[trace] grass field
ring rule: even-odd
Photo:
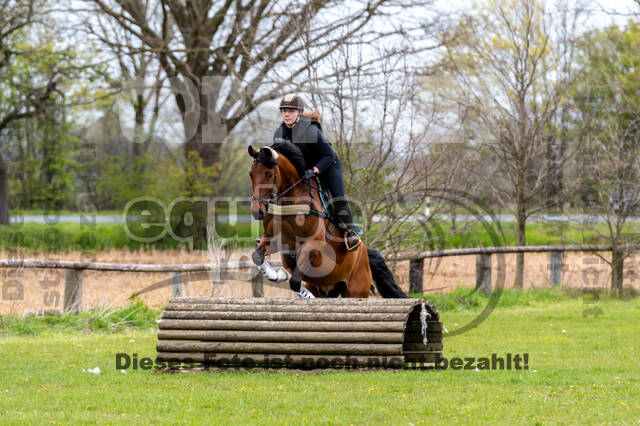
[[[638,424],[640,418],[640,299],[626,300],[602,299],[598,303],[604,314],[596,318],[583,318],[584,300],[561,297],[555,302],[546,297],[525,298],[527,303],[518,303],[509,298],[480,326],[466,333],[445,339],[445,357],[489,357],[493,354],[529,354],[529,370],[497,370],[387,371],[300,373],[291,372],[237,371],[191,374],[164,374],[143,370],[125,370],[127,374],[115,369],[115,353],[138,354],[138,358],[154,356],[155,331],[150,320],[140,322],[137,328],[107,332],[105,327],[71,327],[65,331],[53,324],[40,328],[34,336],[15,335],[15,330],[0,338],[0,424],[38,423],[43,424],[94,423],[105,424],[148,423],[209,423],[416,424],[438,422],[521,424],[554,423],[579,424],[612,423]],[[479,314],[479,307],[457,305],[442,314],[443,321],[450,331],[462,326]],[[99,376],[82,370],[100,368]]]
[[[81,224],[69,222],[50,224],[29,223],[6,225],[0,225],[0,250],[31,252],[44,250],[53,252],[79,250],[92,252],[113,249],[137,250],[142,249],[173,249],[190,247],[188,243],[179,241],[171,236],[169,232],[162,233],[156,228],[142,228],[139,223],[130,224],[129,231],[146,238],[150,242],[142,242],[131,237],[123,224]],[[516,223],[487,224],[488,230],[483,224],[478,223],[454,230],[449,222],[435,221],[425,229],[419,228],[402,240],[407,250],[423,249],[430,247],[437,249],[460,248],[467,247],[517,245],[516,230]],[[608,244],[607,239],[599,238],[593,230],[574,229],[578,225],[566,226],[562,229],[539,223],[528,223],[526,229],[528,245],[581,244]],[[217,241],[232,249],[254,247],[256,238],[262,234],[262,223],[241,222],[233,225],[225,221],[215,222],[215,236]],[[638,232],[639,224],[628,224],[624,232]],[[606,224],[599,224],[598,231],[606,236]]]

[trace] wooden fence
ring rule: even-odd
[[[235,280],[251,282],[253,297],[264,297],[263,286],[265,278],[251,261],[228,262],[219,264],[132,264],[26,259],[10,260],[0,260],[0,268],[25,268],[62,269],[66,270],[64,297],[64,312],[76,312],[82,309],[82,276],[84,270],[126,272],[163,273],[172,273],[172,292],[174,297],[181,297],[183,293],[183,278],[181,274],[195,272],[209,272],[214,271],[219,274],[221,280]],[[521,246],[470,248],[430,251],[386,257],[387,262],[409,261],[410,265],[409,283],[411,293],[423,293],[423,283],[424,260],[430,258],[476,255],[476,270],[475,287],[481,291],[490,292],[492,285],[492,269],[491,254],[536,253],[549,252],[550,280],[552,286],[557,286],[562,282],[563,252],[594,252],[611,251],[611,246],[558,246]],[[237,270],[249,270],[248,274],[238,277]],[[274,266],[283,266],[278,259],[269,262]]]

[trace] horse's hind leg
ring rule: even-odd
[[[347,288],[346,283],[343,281],[339,281],[339,282],[335,284],[333,288],[329,291],[328,296],[330,298],[336,298],[339,296],[345,297],[346,292]]]
[[[366,254],[366,249],[362,243],[358,248],[358,257],[354,266],[354,268],[343,296],[351,298],[368,298],[371,290],[371,285],[373,281],[369,266],[368,257]]]

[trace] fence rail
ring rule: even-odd
[[[78,312],[82,306],[82,274],[84,270],[119,272],[172,273],[172,292],[175,298],[183,295],[182,274],[194,272],[220,272],[221,279],[229,279],[252,282],[252,293],[254,297],[263,297],[264,278],[252,261],[225,262],[217,264],[133,264],[31,259],[0,259],[0,268],[17,268],[62,269],[66,270],[64,304],[64,312]],[[476,255],[476,289],[490,293],[492,285],[492,270],[491,254],[537,253],[550,252],[550,281],[552,286],[560,285],[562,281],[563,252],[596,252],[611,251],[613,247],[604,245],[580,246],[554,245],[556,246],[515,246],[454,249],[387,256],[387,262],[409,261],[409,292],[414,293],[423,293],[424,259],[443,257]],[[250,274],[243,278],[229,272],[250,269]],[[269,261],[274,266],[283,266],[280,260]],[[639,250],[640,245],[624,247],[628,250]]]

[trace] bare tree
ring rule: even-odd
[[[439,117],[438,102],[421,97],[420,89],[421,71],[417,68],[421,61],[410,62],[414,58],[385,55],[383,51],[373,52],[373,48],[363,49],[357,46],[343,46],[332,57],[331,71],[336,74],[335,84],[314,84],[310,90],[313,106],[319,108],[323,116],[323,126],[328,137],[334,144],[343,165],[346,190],[353,209],[362,217],[365,243],[392,252],[415,249],[422,250],[441,244],[446,236],[434,231],[432,219],[424,214],[429,187],[446,186],[451,175],[455,173],[457,160],[448,164],[449,157],[432,155],[437,139],[431,128]],[[387,57],[374,67],[365,66],[369,55]],[[431,212],[438,213],[441,203],[435,198]],[[441,43],[436,41],[431,47],[434,51]]]
[[[186,129],[196,126],[195,132],[186,134],[185,152],[197,151],[207,167],[217,162],[223,139],[245,116],[253,111],[262,103],[281,96],[284,87],[292,91],[309,83],[307,72],[321,66],[326,58],[339,46],[352,41],[356,35],[368,43],[375,43],[395,35],[408,34],[406,25],[388,25],[386,29],[373,28],[371,24],[376,16],[390,17],[394,7],[412,8],[427,5],[431,1],[378,0],[352,4],[352,8],[345,8],[340,1],[306,1],[302,2],[265,0],[253,1],[227,0],[223,2],[166,0],[84,0],[95,7],[94,11],[115,20],[120,27],[141,41],[146,51],[155,56],[175,90],[175,98]],[[196,99],[190,99],[185,88],[191,85],[195,87]],[[194,109],[204,112],[199,120],[192,121]],[[319,72],[313,79],[327,79],[329,73]],[[206,76],[222,76],[210,80]]]
[[[589,241],[609,245],[613,248],[611,258],[599,256],[611,266],[611,290],[619,294],[623,289],[623,262],[632,252],[632,246],[640,244],[637,219],[640,214],[640,104],[637,92],[637,77],[632,58],[636,58],[640,41],[640,25],[630,23],[625,29],[614,27],[587,35],[581,45],[580,74],[575,86],[575,101],[571,106],[575,117],[574,121],[580,123],[578,136],[585,141],[579,154],[577,177],[588,197],[584,213],[591,219],[576,226],[580,229],[588,231],[593,236]]]
[[[134,118],[130,149],[134,160],[140,157],[149,150],[149,146],[153,138],[159,118],[160,108],[166,99],[163,93],[164,75],[154,55],[145,49],[145,45],[132,34],[124,30],[114,20],[100,15],[82,25],[89,35],[97,38],[102,45],[106,46],[111,55],[109,60],[115,61],[117,72],[115,76],[108,72],[104,74],[108,84],[119,93],[120,97],[132,108]]]
[[[510,0],[496,4],[487,4],[475,15],[465,16],[460,26],[459,44],[448,44],[448,53],[440,71],[449,77],[449,83],[441,85],[440,91],[445,99],[457,100],[459,119],[467,121],[474,137],[473,144],[487,146],[491,155],[487,160],[499,165],[488,182],[496,193],[514,206],[517,225],[517,245],[526,245],[526,223],[530,216],[553,205],[554,201],[545,189],[550,171],[558,168],[572,153],[563,151],[553,158],[554,166],[550,168],[544,161],[550,138],[553,133],[553,120],[559,108],[567,97],[571,76],[567,69],[562,69],[563,59],[569,52],[551,45],[559,38],[553,31],[551,14],[547,13],[542,2],[535,0]],[[517,256],[515,287],[522,288],[524,275],[524,253]]]

